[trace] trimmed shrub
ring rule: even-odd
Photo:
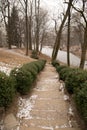
[[[37,62],[35,62],[36,67],[37,65],[38,71],[39,72],[43,69],[46,62],[46,60],[40,60]]]
[[[28,63],[22,66],[24,67],[20,68],[25,71],[26,69],[26,72],[30,72],[33,76],[33,77],[35,80],[38,73],[38,69],[34,63],[35,62],[30,62],[32,63]]]
[[[60,76],[60,80],[61,79],[65,81],[65,85],[67,90],[70,94],[74,94],[74,98],[76,103],[77,108],[79,111],[86,124],[87,124],[87,71],[82,70],[78,68],[70,68],[66,66],[56,66],[56,69]]]
[[[66,67],[62,69],[62,71],[61,69],[59,73],[60,75],[60,79],[64,81],[65,81],[68,76],[73,70],[73,69],[69,67]]]
[[[12,78],[8,76],[4,73],[0,72],[0,107],[5,107],[5,108],[9,106],[11,102],[12,102],[15,95],[16,90],[15,87],[15,82]]]
[[[52,61],[52,65],[55,67],[56,67],[60,65],[59,62],[55,60],[56,61]]]
[[[30,87],[31,85],[34,80],[34,78],[32,74],[30,74],[32,73],[26,70],[23,69],[25,68],[21,68],[19,69],[17,70],[19,71],[15,71],[11,72],[11,76],[15,78],[16,80],[16,88],[19,93],[23,94],[27,94],[28,91],[29,93]],[[15,70],[16,70],[16,69],[15,68]]]
[[[63,68],[67,68],[67,66],[62,65],[60,66],[56,66],[56,70],[59,74],[60,72]]]
[[[33,50],[31,56],[31,58],[38,59],[37,51]]]
[[[84,120],[86,123],[87,125],[87,81],[82,84],[81,85],[81,89],[77,89],[77,91],[75,93],[75,100],[77,108],[82,116]]]
[[[81,84],[87,80],[87,72],[79,69],[75,69],[70,73],[69,74],[66,79],[65,82],[66,87],[69,93],[72,94],[73,94],[76,89],[81,87]]]
[[[10,75],[16,80],[16,88],[19,93],[23,94],[27,94],[31,88],[31,86],[33,82],[36,78],[37,74],[42,70],[46,62],[45,60],[37,60],[39,61],[35,61],[30,63],[24,64],[21,68],[17,69],[19,68],[14,68],[16,69],[12,70]]]

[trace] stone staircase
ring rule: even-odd
[[[6,121],[5,119],[5,129],[2,130],[81,130],[79,125],[74,116],[74,112],[70,103],[69,98],[64,92],[64,88],[63,84],[59,81],[59,77],[54,67],[49,64],[47,64],[43,71],[40,74],[37,79],[37,81],[36,85],[33,90],[31,97],[20,97],[18,103],[19,101],[18,107],[19,105],[19,108],[16,119],[13,115],[12,118],[10,115],[9,117]]]

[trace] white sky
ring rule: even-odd
[[[41,0],[41,6],[45,8],[47,11],[48,9],[48,12],[51,16],[57,14],[58,12],[62,12],[63,8],[63,0]]]
[[[62,11],[63,13],[65,8],[64,6],[66,5],[63,4],[64,0],[40,0],[40,6],[48,11],[48,14],[50,18],[50,22],[51,26],[55,26],[54,25],[53,19],[58,19],[59,13],[60,15]]]

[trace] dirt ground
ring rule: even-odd
[[[7,49],[3,48],[5,49],[1,48],[0,49],[0,62],[3,62],[9,64],[13,64],[11,65],[16,64],[14,65],[22,64],[36,60],[31,58],[30,59],[31,51],[29,51],[29,56],[26,56],[25,53],[25,49],[13,49],[9,50],[6,48]],[[40,53],[39,58],[48,60],[49,62],[51,60],[48,56],[41,54]]]

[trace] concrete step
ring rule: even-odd
[[[22,126],[22,128],[21,126],[19,130],[51,130],[49,129],[45,129],[37,127],[26,127]]]
[[[50,128],[48,129],[49,128],[45,128],[33,127],[28,127],[28,128],[23,126],[19,128],[21,129],[19,130],[50,130]],[[82,130],[79,128],[56,128],[58,129],[53,129],[56,130]]]
[[[57,130],[82,130],[79,128],[56,128],[58,129],[54,129]]]

